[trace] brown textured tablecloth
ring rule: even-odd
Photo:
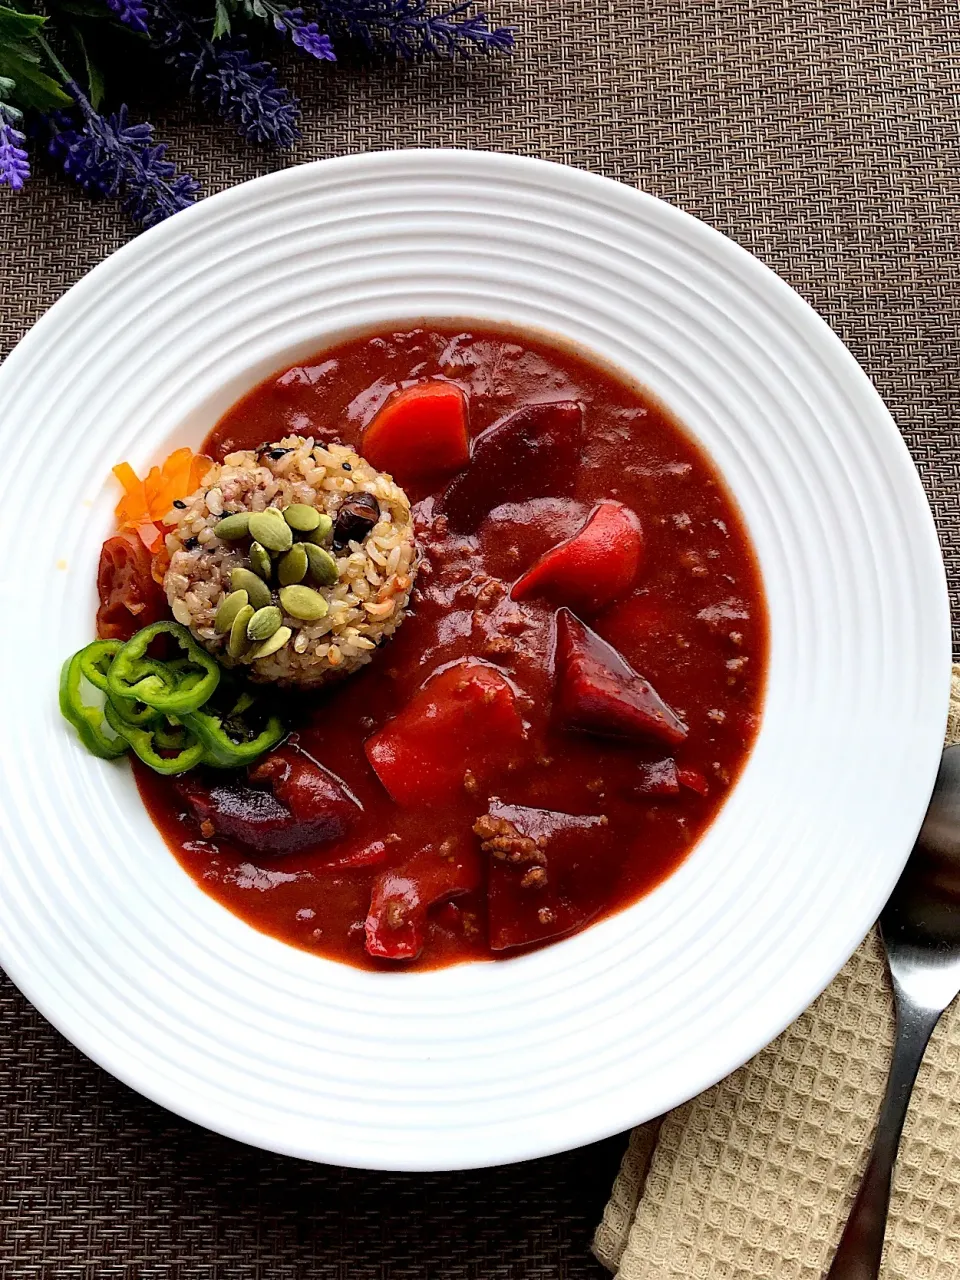
[[[284,164],[358,150],[416,145],[463,145],[515,151],[581,166],[651,191],[723,230],[779,272],[827,318],[873,377],[909,442],[937,516],[953,592],[960,588],[960,386],[956,353],[960,304],[960,17],[954,0],[531,0],[499,14],[523,28],[514,60],[463,67],[331,68],[292,63],[306,104],[305,139],[296,155],[283,161],[242,144],[226,127],[154,97],[148,104],[159,131],[210,192]],[[605,1274],[587,1251],[626,1138],[532,1164],[478,1173],[421,1177],[355,1173],[273,1157],[207,1134],[133,1095],[71,1049],[6,982],[0,989],[0,1277],[173,1280],[568,1280]],[[0,190],[0,356],[65,289],[131,234],[114,206],[88,204],[61,178],[40,175],[20,198]]]

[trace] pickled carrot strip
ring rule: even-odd
[[[152,552],[156,551],[163,541],[163,534],[161,529],[154,523],[142,523],[137,526],[137,532],[145,546],[148,550]]]

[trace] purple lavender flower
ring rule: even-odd
[[[139,33],[148,34],[147,20],[148,16],[147,10],[142,0],[106,0],[107,5],[116,15],[120,21]]]
[[[462,0],[435,14],[428,10],[426,0],[318,0],[318,8],[334,27],[372,50],[383,45],[391,47],[403,58],[414,58],[426,55],[469,58],[473,53],[507,52],[514,47],[514,27],[490,28],[486,15],[481,12],[471,13],[472,0]]]
[[[147,6],[153,40],[167,50],[169,62],[177,68],[205,104],[215,107],[223,117],[235,123],[240,134],[248,139],[282,148],[291,147],[300,137],[298,125],[300,114],[298,101],[277,82],[273,67],[267,61],[254,61],[240,37],[232,39],[226,35],[214,41],[208,38],[202,26],[166,0],[141,0]]]
[[[123,105],[116,114],[106,117],[97,114],[77,86],[71,83],[65,86],[77,102],[82,119],[79,126],[69,113],[56,113],[50,119],[52,131],[49,150],[88,195],[96,196],[122,196],[124,208],[135,222],[150,227],[194,203],[200,185],[189,175],[178,174],[174,164],[165,159],[166,145],[154,142],[153,127],[149,123],[129,124],[127,107]]]
[[[24,134],[14,126],[20,120],[20,113],[6,104],[0,102],[0,186],[5,185],[17,191],[21,190],[30,175],[30,170],[28,154],[22,145],[25,141]]]
[[[336,57],[330,37],[320,32],[317,22],[305,22],[303,9],[298,8],[290,10],[284,10],[274,14],[274,24],[277,30],[284,34],[289,30],[294,45],[300,48],[309,55],[319,60],[335,61]]]
[[[230,43],[224,37],[214,44],[206,40],[197,52],[181,50],[178,55],[180,65],[188,68],[191,80],[205,104],[216,107],[223,117],[235,123],[241,135],[253,141],[269,144],[282,149],[290,147],[299,139],[299,107],[286,89],[278,85],[272,65],[264,61],[255,61],[239,41]]]

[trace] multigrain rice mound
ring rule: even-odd
[[[418,564],[409,501],[401,488],[346,445],[319,446],[310,437],[290,436],[257,452],[246,450],[232,453],[206,473],[203,487],[168,514],[167,523],[176,527],[165,539],[170,562],[162,582],[175,619],[189,628],[199,642],[227,666],[240,665],[227,655],[227,637],[213,630],[217,609],[231,590],[230,571],[239,566],[249,568],[249,540],[222,542],[213,529],[228,514],[304,503],[328,514],[335,523],[342,501],[361,492],[375,496],[381,517],[361,542],[351,541],[340,551],[333,551],[331,533],[322,544],[337,560],[339,579],[332,587],[315,587],[327,600],[330,612],[318,621],[304,622],[284,615],[282,623],[294,632],[288,644],[277,653],[246,665],[255,681],[310,688],[369,663],[375,650],[402,622]],[[273,602],[278,604],[276,580],[272,582]]]

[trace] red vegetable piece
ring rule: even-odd
[[[706,796],[709,792],[709,784],[706,778],[700,771],[690,768],[682,768],[677,770],[677,776],[680,784],[690,790],[702,796]]]
[[[481,788],[499,774],[518,754],[525,735],[512,684],[499,670],[482,662],[463,660],[430,678],[401,712],[365,743],[366,757],[391,797],[399,804],[409,806],[437,803],[462,795],[465,786]]]
[[[641,763],[638,767],[638,777],[632,788],[635,794],[643,795],[674,796],[680,793],[680,783],[678,771],[672,757],[660,761],[649,763]]]
[[[97,614],[97,634],[99,638],[127,640],[142,628],[169,615],[163,589],[154,580],[151,573],[152,557],[135,531],[124,531],[106,540],[102,547],[99,561],[97,583],[100,604]]]
[[[470,459],[466,399],[460,388],[451,383],[435,380],[402,389],[389,397],[363,433],[361,452],[374,467],[389,474],[400,484],[466,467]]]
[[[381,864],[387,860],[387,846],[381,841],[373,841],[368,844],[358,848],[341,853],[324,860],[324,868],[332,870],[345,870],[370,867]]]
[[[687,726],[660,697],[647,680],[637,673],[617,651],[565,607],[558,611],[556,629],[555,672],[556,682],[555,715],[562,727],[609,737],[647,740],[652,738],[675,745],[687,738]]]
[[[206,783],[203,779],[187,775],[177,780],[177,788],[199,821],[212,823],[214,835],[224,836],[262,854],[287,854],[342,838],[361,810],[358,802],[339,779],[305,754],[284,747],[249,769],[250,782],[269,782],[270,790],[235,781]]]
[[[478,857],[470,850],[451,858],[429,847],[420,851],[401,866],[383,872],[374,883],[368,915],[365,922],[365,947],[370,956],[392,960],[413,960],[421,953],[425,939],[428,907],[476,889],[480,880]]]
[[[449,483],[438,504],[438,512],[446,516],[452,529],[461,533],[474,533],[492,509],[505,503],[522,501],[546,495],[559,496],[571,493],[574,482],[583,428],[583,407],[575,400],[525,406],[481,433],[474,442],[469,467]]]
[[[639,520],[630,509],[617,502],[607,500],[600,503],[591,514],[586,523],[574,536],[551,549],[513,585],[510,595],[515,600],[541,596],[583,612],[596,612],[628,591],[636,579],[643,548],[643,543]]]
[[[485,819],[480,819],[474,829],[482,839],[481,849],[489,856],[488,893],[488,929],[490,950],[501,951],[538,944],[582,928],[596,913],[600,900],[590,866],[585,837],[607,829],[604,819],[594,816],[577,816],[549,810],[507,805],[493,798]]]

